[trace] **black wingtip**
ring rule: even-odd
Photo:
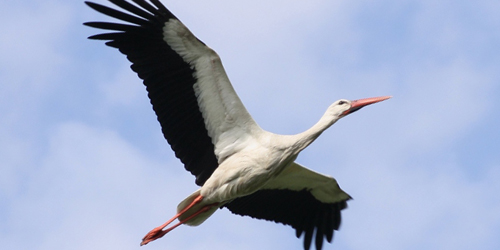
[[[151,0],[152,3],[160,10],[164,12],[170,13],[170,12],[160,1],[156,0]]]
[[[303,244],[304,250],[309,250],[312,242],[313,233],[314,229],[309,229],[311,230],[306,230],[305,232]]]
[[[95,40],[112,40],[116,38],[120,33],[102,33],[104,34],[99,34],[93,35],[88,37],[88,39]]]
[[[301,234],[302,236],[303,231],[298,229],[296,229],[296,237],[299,238],[300,238]]]
[[[315,242],[316,250],[321,250],[323,245],[323,232],[317,231],[316,234],[316,238]]]
[[[84,1],[85,4],[91,8],[99,12],[100,12],[99,9],[99,8],[104,7],[105,7],[105,6],[92,2],[88,1]]]

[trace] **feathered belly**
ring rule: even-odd
[[[268,154],[267,157],[255,157],[255,155],[246,154],[245,156],[233,155],[221,164],[207,181],[201,189],[201,194],[206,202],[224,202],[232,200],[238,197],[249,195],[257,191],[262,187],[270,180],[276,176],[293,161],[297,157],[272,157]]]

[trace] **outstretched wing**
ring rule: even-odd
[[[237,96],[224,70],[219,56],[191,33],[168,9],[157,0],[133,0],[134,4],[124,0],[109,0],[125,12],[90,2],[85,3],[96,11],[125,22],[126,23],[94,22],[84,23],[88,26],[111,31],[112,32],[90,36],[89,39],[106,40],[106,45],[119,49],[132,63],[131,67],[143,81],[165,137],[177,156],[184,164],[186,169],[196,176],[196,184],[202,185],[218,166],[218,162],[238,149],[236,138],[242,137],[260,130]]]
[[[352,198],[341,189],[334,178],[317,173],[302,166],[294,162],[292,165],[288,167],[277,177],[264,186],[262,189],[248,196],[238,198],[224,205],[232,212],[236,214],[250,216],[255,218],[268,220],[292,226],[296,231],[296,236],[299,237],[304,233],[304,249],[309,249],[313,238],[313,233],[316,232],[315,243],[317,250],[321,250],[324,238],[331,243],[334,230],[338,230],[341,222],[341,211],[347,207],[346,201]]]

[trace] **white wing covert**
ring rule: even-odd
[[[93,35],[89,39],[106,40],[106,45],[119,49],[132,63],[131,67],[143,81],[165,137],[178,157],[184,164],[186,169],[196,176],[196,183],[201,186],[211,175],[218,166],[220,160],[238,150],[239,142],[248,137],[250,130],[260,131],[259,127],[248,113],[230,83],[222,65],[219,56],[191,33],[176,17],[157,0],[132,0],[135,4],[122,0],[109,0],[114,4],[127,12],[120,11],[96,3],[86,2],[91,8],[106,15],[127,22],[125,23],[101,22],[89,22],[84,25],[113,32]]]
[[[188,63],[193,67],[194,72],[194,76],[198,81],[193,85],[200,110],[203,116],[206,127],[215,147],[215,153],[219,159],[219,162],[233,153],[238,147],[238,142],[250,134],[255,133],[261,130],[246,109],[239,98],[230,82],[224,69],[220,58],[216,52],[201,42],[177,19],[170,19],[165,25],[163,29],[164,33],[164,39],[171,48],[176,52]]]

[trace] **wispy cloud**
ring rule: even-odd
[[[499,249],[500,200],[497,196],[500,160],[493,149],[498,147],[498,121],[490,118],[498,111],[499,53],[499,3],[485,0],[470,3],[423,1],[316,1],[292,4],[286,1],[194,1],[170,2],[162,0],[200,38],[220,54],[229,75],[245,104],[259,124],[275,133],[297,133],[313,125],[330,103],[340,98],[360,98],[379,95],[394,95],[394,99],[367,108],[338,122],[300,155],[299,161],[309,167],[336,177],[340,185],[354,197],[344,215],[341,231],[336,234],[334,245],[324,248],[363,249]],[[0,41],[0,190],[0,244],[9,249],[136,249],[144,233],[173,215],[177,203],[197,188],[192,177],[174,156],[162,136],[143,87],[119,52],[84,37],[98,32],[82,26],[81,22],[106,19],[80,2],[53,1],[0,2],[0,19],[4,24]],[[199,228],[181,227],[146,249],[198,249],[302,249],[301,241],[296,239],[291,228],[233,215],[222,209]]]

